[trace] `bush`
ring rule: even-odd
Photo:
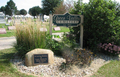
[[[53,39],[52,38],[53,36],[52,36],[48,34],[47,36],[46,34],[46,48],[47,48],[53,51],[55,55],[60,56],[62,56],[62,52],[61,52],[63,47],[63,43],[56,41]],[[60,38],[58,36],[54,36],[57,37]]]
[[[120,8],[119,10],[120,5],[117,3],[112,1],[100,0],[89,0],[91,1],[87,4],[83,4],[80,0],[76,3],[75,4],[75,8],[69,13],[76,14],[82,14],[83,11],[84,17],[84,29],[83,36],[84,34],[83,39],[84,37],[83,41],[83,45],[85,48],[89,48],[93,51],[96,51],[97,45],[97,44],[102,43],[107,43],[111,42],[111,40],[115,42],[116,43],[119,41],[115,41],[116,39],[120,37],[120,31],[119,33],[120,27],[120,21],[118,21],[120,16]],[[76,42],[80,43],[79,42],[80,32],[80,26],[76,27],[70,28],[71,34],[74,34],[76,38]]]
[[[74,49],[74,48],[78,46],[78,45],[75,41],[75,36],[73,34],[69,34],[65,33],[63,35],[62,41],[63,45],[67,46],[65,45],[69,46],[69,47]]]
[[[120,46],[114,45],[114,43],[107,43],[109,44],[106,43],[102,44],[101,42],[98,46],[99,49],[100,47],[100,51],[108,55],[115,56],[115,55],[119,55],[120,53]]]
[[[86,65],[90,65],[93,59],[92,54],[94,53],[88,50],[82,49],[72,49],[68,47],[65,47],[63,50],[63,54],[62,52],[63,57],[66,61],[66,63],[64,63],[61,65],[61,71],[63,69],[64,70],[62,67],[67,67],[65,69],[71,65],[82,66]]]

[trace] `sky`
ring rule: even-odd
[[[34,6],[39,6],[42,7],[42,2],[41,2],[42,0],[13,0],[13,2],[16,4],[18,10],[24,9],[28,11],[29,10],[29,8],[35,7]],[[3,6],[7,5],[7,3],[9,0],[0,0],[0,7]],[[89,0],[83,0],[84,3],[86,3],[89,2]],[[115,0],[116,1],[120,3],[120,0]],[[73,0],[73,1],[77,1],[77,0]],[[67,1],[67,0],[64,0]],[[68,1],[70,1],[68,0]],[[114,1],[114,0],[113,0]]]

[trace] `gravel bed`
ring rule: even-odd
[[[64,62],[65,62],[65,59],[64,59],[60,57],[54,56],[54,64],[50,65],[51,64],[47,65],[40,65],[27,67],[24,63],[25,63],[24,60],[21,59],[16,56],[12,59],[11,60],[12,64],[13,62],[14,67],[18,69],[19,71],[23,73],[35,75],[39,77],[87,77],[95,73],[99,68],[105,64],[110,62],[110,60],[120,60],[120,57],[113,57],[107,56],[103,54],[99,54],[98,56],[94,57],[94,58],[90,66],[80,68],[76,66],[72,66],[72,69],[70,70],[65,71],[67,72],[61,71],[59,69],[60,65]]]

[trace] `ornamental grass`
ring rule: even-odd
[[[40,29],[42,26],[42,22],[40,22],[37,18],[36,20],[30,19],[26,19],[26,22],[20,22],[19,24],[15,22],[16,30],[16,42],[15,47],[18,51],[20,56],[23,56],[29,51],[36,48],[45,48],[46,42],[45,38],[46,34],[46,32],[44,31],[40,31]]]

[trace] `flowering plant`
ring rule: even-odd
[[[120,46],[114,45],[114,43],[110,43],[106,44],[108,43],[102,43],[104,44],[100,43],[98,46],[99,49],[106,54],[111,55],[119,55],[120,53]]]

